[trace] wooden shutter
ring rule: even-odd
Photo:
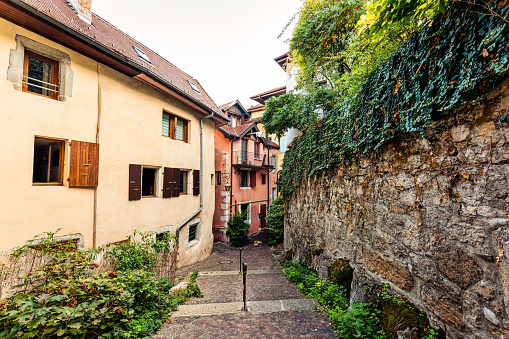
[[[250,177],[250,187],[252,188],[256,187],[256,172],[252,171],[251,170]]]
[[[98,187],[99,153],[99,144],[73,140],[71,141],[70,174],[69,187]]]
[[[180,169],[176,168],[174,168],[173,171],[173,182],[172,197],[179,197],[180,195]]]
[[[173,195],[173,189],[174,181],[173,172],[173,168],[169,168],[165,167],[163,173],[163,198],[171,198]]]
[[[193,195],[199,195],[200,193],[200,170],[193,170]]]
[[[141,193],[142,165],[130,164],[129,167],[129,199],[130,201],[139,200],[141,199],[142,191]]]

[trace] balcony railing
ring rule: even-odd
[[[269,166],[266,154],[260,153],[261,154],[256,154],[253,152],[236,151],[233,152],[232,163],[234,165],[257,166],[258,167]]]

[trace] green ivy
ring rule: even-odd
[[[324,111],[325,117],[312,123],[305,119],[303,124],[291,107],[272,107],[286,100],[293,102],[306,102],[307,96],[302,94],[300,99],[279,98],[269,105],[262,121],[277,127],[275,131],[283,131],[285,126],[276,110],[292,112],[289,127],[298,127],[305,134],[294,140],[289,151],[285,153],[282,173],[278,181],[278,189],[287,197],[300,185],[303,179],[335,166],[350,163],[364,153],[377,149],[385,142],[402,133],[419,132],[424,135],[424,129],[433,122],[438,112],[470,103],[476,103],[509,73],[509,6],[502,1],[485,2],[476,0],[474,4],[455,1],[444,14],[439,14],[427,25],[406,40],[394,54],[371,75],[360,91],[344,97],[331,108]],[[302,112],[300,115],[313,114],[316,110]]]

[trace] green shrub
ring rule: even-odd
[[[245,211],[241,213],[238,212],[234,214],[232,218],[228,221],[228,228],[226,232],[227,236],[229,236],[231,246],[240,247],[247,245],[249,242],[247,235],[249,231],[249,225],[245,221],[247,218],[247,214]]]
[[[12,253],[18,256],[30,251],[43,252],[50,256],[49,264],[36,269],[23,277],[13,296],[0,302],[0,338],[148,338],[158,330],[171,311],[175,310],[189,296],[201,296],[201,292],[195,282],[198,272],[193,273],[192,283],[186,290],[173,294],[168,293],[173,285],[168,279],[157,280],[150,270],[130,269],[142,262],[146,262],[147,256],[134,265],[119,266],[127,269],[118,272],[114,271],[99,274],[92,272],[98,265],[90,261],[92,251],[81,251],[67,245],[61,246],[54,243],[54,233],[46,233],[47,237],[37,245],[37,249],[26,246],[18,248]],[[157,241],[149,242],[152,257],[148,262],[154,262],[158,246]],[[134,252],[120,251],[121,255]],[[135,263],[134,259],[123,263]]]
[[[109,246],[107,251],[106,256],[115,263],[115,269],[118,271],[125,271],[140,270],[153,271],[156,266],[156,255],[164,250],[168,251],[175,246],[174,235],[167,233],[160,233],[161,237],[154,237],[152,232],[147,232],[145,233],[134,231],[133,235],[127,236],[128,241],[117,245]]]
[[[284,240],[284,202],[282,198],[278,198],[273,201],[271,206],[269,208],[266,218],[271,236],[269,241],[269,245],[273,246],[283,242]]]
[[[338,334],[338,338],[350,339],[353,338],[380,339],[387,338],[381,329],[379,318],[377,317],[380,311],[370,308],[368,304],[360,303],[355,303],[350,308],[342,309],[338,307],[334,309],[327,309],[327,315],[331,321],[331,326]]]

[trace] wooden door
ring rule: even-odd
[[[267,205],[265,204],[261,204],[260,207],[260,228],[268,227],[267,226],[266,219],[267,209]]]

